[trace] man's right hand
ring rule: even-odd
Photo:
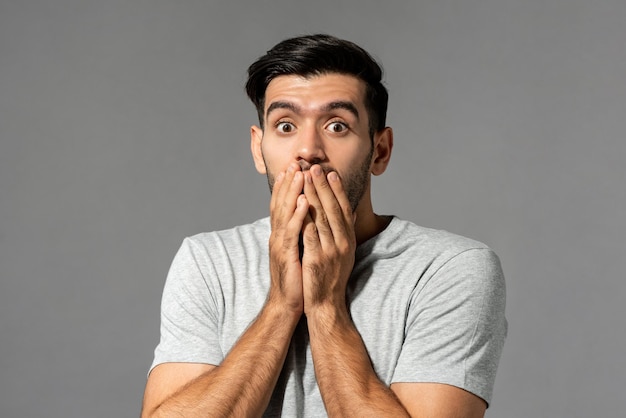
[[[271,232],[269,243],[271,284],[268,301],[257,317],[239,339],[219,366],[194,363],[162,363],[150,373],[145,392],[142,417],[180,416],[191,417],[220,416],[261,416],[266,409],[283,366],[293,332],[304,309],[301,262],[299,256],[299,238],[309,206],[302,192],[304,184],[303,174],[299,166],[296,164],[276,177],[270,204]]]
[[[302,278],[302,271],[299,246],[300,236],[304,220],[308,212],[308,203],[302,192],[304,185],[304,176],[299,165],[292,163],[285,172],[281,172],[276,178],[274,183],[270,205],[271,233],[269,241],[269,248],[271,283],[268,302],[286,307],[295,313],[302,313],[304,309]]]

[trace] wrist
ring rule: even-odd
[[[303,313],[303,308],[302,304],[295,304],[287,302],[284,298],[276,297],[270,294],[267,299],[260,314],[274,320],[285,321],[289,323],[297,323],[299,320]]]
[[[352,326],[352,319],[345,303],[338,304],[322,303],[306,309],[305,313],[309,327],[312,332],[333,332],[336,328],[344,329],[345,327]]]

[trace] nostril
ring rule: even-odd
[[[319,158],[306,159],[304,158],[299,158],[298,161],[297,161],[302,171],[306,171],[310,169],[313,165],[318,164],[322,164],[323,160]]]
[[[303,159],[300,159],[298,162],[302,171],[305,171],[310,169],[310,168],[313,164]]]

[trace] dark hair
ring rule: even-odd
[[[263,129],[265,91],[270,82],[275,78],[282,75],[297,75],[305,77],[333,73],[352,75],[364,81],[366,85],[365,98],[365,105],[368,112],[370,136],[385,128],[388,97],[387,91],[381,82],[383,72],[381,66],[363,49],[354,43],[328,35],[319,34],[297,37],[285,40],[276,45],[249,67],[246,88],[247,95],[256,106],[260,124]]]

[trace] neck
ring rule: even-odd
[[[355,211],[357,215],[355,226],[355,232],[357,245],[361,244],[382,232],[388,225],[391,219],[390,217],[381,216],[374,213],[370,200],[366,201],[362,201]]]

